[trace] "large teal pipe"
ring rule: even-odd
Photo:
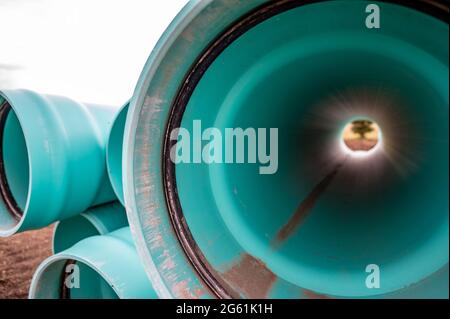
[[[449,227],[448,222],[448,164],[449,160],[448,127],[448,59],[449,55],[448,1],[396,1],[204,0],[189,2],[162,36],[143,70],[130,105],[125,129],[123,174],[125,201],[131,227],[146,269],[159,295],[168,298],[427,298],[448,298]],[[260,163],[235,163],[195,161],[193,153],[214,144],[214,155],[225,153],[222,136],[226,128],[278,129],[277,168],[272,174],[259,174]],[[342,132],[346,124],[360,117],[376,122],[381,130],[377,152],[366,158],[350,155],[341,145]],[[170,152],[177,141],[171,140],[172,133],[179,127],[185,128],[183,155],[190,155],[187,162],[173,163]],[[191,147],[206,131],[196,131],[195,120],[200,120],[202,129],[215,128],[222,134],[207,134],[197,150]],[[381,27],[373,25],[380,14]]]
[[[70,248],[48,258],[37,269],[32,280],[29,293],[29,299],[113,299],[117,298],[124,299],[155,299],[156,295],[145,273],[138,256],[128,227],[124,227],[106,235],[89,237],[79,242]]]
[[[128,225],[128,223],[124,207],[119,202],[115,202],[110,204],[106,204],[92,208],[85,212],[73,217],[57,222],[54,229],[52,245],[54,254],[64,251],[83,239],[98,235],[104,235],[120,228],[122,228]]]
[[[79,103],[68,98],[48,95],[42,95],[26,90],[2,90],[0,94],[0,184],[1,191],[0,202],[0,236],[8,236],[17,232],[44,227],[56,221],[77,215],[92,206],[112,201],[116,199],[108,178],[106,167],[105,151],[108,134],[116,109],[98,105]]]
[[[122,180],[122,164],[123,144],[123,140],[126,117],[128,110],[129,102],[127,102],[120,110],[117,114],[114,120],[110,130],[107,144],[106,153],[106,158],[109,177],[114,191],[116,195],[120,202],[124,205],[123,187]]]

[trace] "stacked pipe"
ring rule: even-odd
[[[44,261],[37,270],[32,281],[29,298],[152,298],[156,296],[139,260],[132,240],[124,207],[121,183],[121,156],[122,140],[127,104],[117,112],[116,108],[105,106],[79,103],[68,98],[40,94],[27,90],[0,90],[0,173],[1,187],[0,236],[10,236],[16,233],[45,227],[55,223],[52,246],[54,255]],[[71,286],[71,281],[82,281]],[[125,268],[130,270],[123,274]]]
[[[448,55],[448,2],[437,0],[410,2],[395,0],[370,2],[346,0],[328,1],[273,0],[201,0],[188,2],[162,36],[143,69],[132,99],[118,113],[99,106],[81,104],[65,98],[39,95],[26,90],[0,91],[0,191],[0,236],[56,224],[53,242],[54,255],[39,265],[30,288],[30,298],[231,298],[448,298],[449,255],[448,198]],[[234,161],[233,148],[230,161],[210,161],[212,140],[219,140],[218,155],[228,151],[220,136],[229,128],[249,128],[255,135],[276,128],[281,140],[257,153],[264,161]],[[177,161],[179,140],[199,147],[186,150],[187,162]],[[373,149],[362,157],[350,150],[351,144]],[[370,141],[363,138],[368,131],[378,133]],[[271,162],[270,152],[276,151],[275,164]],[[373,21],[382,13],[381,26]],[[272,142],[272,135],[260,140]]]

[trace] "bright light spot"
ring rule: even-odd
[[[373,154],[380,148],[382,140],[382,135],[378,124],[367,118],[359,118],[353,120],[346,124],[341,134],[340,143],[344,152],[354,157],[365,157]]]

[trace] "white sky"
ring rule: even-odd
[[[142,68],[158,38],[187,0],[0,0],[0,88],[28,88],[39,92],[64,95],[81,101],[115,105],[119,106],[131,97]]]

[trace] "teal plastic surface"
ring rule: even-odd
[[[448,298],[448,24],[416,10],[378,1],[382,14],[382,28],[376,31],[364,26],[366,1],[324,1],[299,7],[280,14],[253,27],[225,49],[206,71],[189,101],[181,125],[191,131],[193,120],[201,119],[203,127],[279,128],[279,169],[275,175],[260,175],[256,164],[178,164],[176,168],[177,189],[186,221],[196,243],[217,276],[244,297],[285,298],[426,298]],[[166,204],[162,152],[165,130],[173,101],[190,68],[207,46],[233,22],[265,1],[234,2],[224,1],[192,1],[178,16],[163,36],[146,64],[130,105],[126,123],[123,166],[125,200],[131,228],[146,269],[160,297],[193,298],[215,297],[189,262],[173,231]],[[374,118],[383,131],[383,153],[369,166],[353,159],[346,163],[344,173],[354,178],[352,183],[337,180],[317,202],[301,226],[286,241],[272,245],[278,232],[288,221],[298,205],[335,164],[324,153],[336,155],[343,126],[354,117]],[[378,264],[381,271],[381,286],[377,290],[366,287],[366,265]],[[372,177],[373,186],[359,186]]]
[[[34,274],[30,288],[29,299],[60,299],[63,285],[68,289],[66,296],[75,299],[154,299],[156,295],[146,275],[139,259],[128,227],[124,227],[106,235],[89,237],[79,242],[70,248],[46,259],[38,268]],[[74,261],[78,268],[74,271],[72,267],[68,268],[67,261]],[[73,277],[63,277],[65,273]],[[72,276],[78,276],[77,280]]]
[[[100,235],[104,235],[123,227],[128,226],[128,223],[125,210],[119,202],[115,202],[110,204],[106,204],[92,208],[85,212],[73,217],[57,222],[54,229],[52,245],[54,254],[64,251],[83,239],[93,236]]]
[[[79,103],[67,98],[56,96],[42,95],[26,90],[2,90],[0,94],[0,105],[10,108],[2,132],[2,146],[5,177],[10,193],[9,200],[2,196],[0,200],[0,236],[8,236],[17,232],[44,227],[56,221],[77,215],[92,206],[116,200],[107,175],[105,153],[107,136],[116,110],[111,107]],[[20,214],[12,214],[6,203],[12,199],[18,206]]]
[[[128,101],[121,109],[118,113],[114,121],[109,134],[106,153],[107,165],[109,177],[114,191],[116,195],[120,202],[124,205],[123,187],[122,180],[122,166],[123,144],[123,140],[126,118],[129,103]]]
[[[224,132],[226,128],[279,128],[278,172],[272,175],[259,175],[259,164],[177,164],[177,187],[184,213],[194,238],[209,262],[227,280],[226,274],[234,260],[237,264],[244,253],[257,258],[280,280],[319,294],[342,297],[360,297],[387,294],[423,280],[448,264],[448,67],[448,25],[414,10],[380,3],[384,26],[375,33],[361,24],[365,16],[364,5],[346,1],[338,1],[304,6],[279,15],[255,27],[229,46],[211,65],[194,91],[184,114],[182,125],[193,134],[192,121],[201,119],[203,128],[214,127]],[[272,244],[278,233],[289,220],[298,205],[343,156],[335,155],[325,158],[321,154],[324,148],[334,154],[333,143],[338,144],[342,127],[355,116],[369,116],[379,122],[385,137],[383,154],[363,166],[358,159],[348,160],[340,177],[364,168],[351,183],[335,181],[318,201],[296,232],[275,250]],[[381,271],[382,284],[379,289],[369,289],[366,285],[366,265],[377,264]],[[308,138],[317,138],[316,145],[312,145]],[[436,296],[445,296],[445,290],[437,292]],[[369,186],[356,179],[367,179]],[[404,27],[403,21],[408,21],[408,32]],[[242,295],[249,297],[247,291],[241,290]]]

